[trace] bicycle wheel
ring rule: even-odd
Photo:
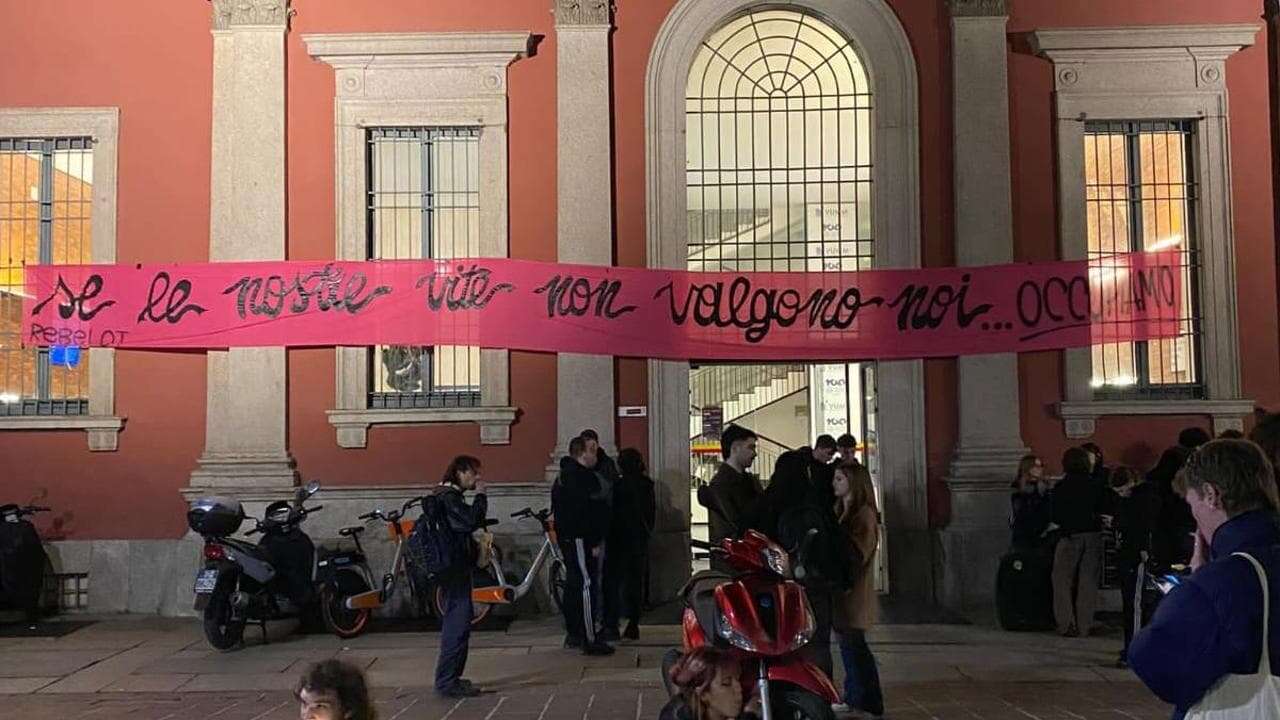
[[[559,560],[553,559],[548,571],[548,593],[556,607],[557,611],[562,611],[564,594],[566,582],[566,570],[564,564]]]
[[[370,590],[366,581],[357,572],[340,572],[333,584],[326,584],[321,591],[321,602],[322,618],[326,627],[337,636],[343,638],[352,638],[361,634],[366,628],[371,612],[368,608],[353,610],[345,607],[345,598]]]
[[[497,586],[497,580],[491,572],[485,569],[475,568],[472,574],[472,588]],[[483,622],[489,615],[494,605],[490,603],[472,601],[473,609],[471,624],[473,628]],[[433,608],[437,618],[443,619],[445,612],[445,590],[437,584],[434,588],[432,595],[433,599]]]

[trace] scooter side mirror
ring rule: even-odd
[[[309,497],[317,493],[320,489],[320,484],[318,480],[309,481],[303,489],[304,493],[304,497]]]

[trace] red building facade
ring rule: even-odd
[[[794,269],[762,246],[806,245],[829,241],[811,230],[810,204],[837,217],[839,258],[873,267],[925,267],[1078,258],[1122,250],[1185,248],[1193,291],[1185,339],[1163,345],[882,364],[876,371],[874,418],[887,537],[889,592],[961,608],[990,599],[997,556],[1007,542],[1007,487],[1018,458],[1030,448],[1052,468],[1065,447],[1093,439],[1112,461],[1146,468],[1184,426],[1249,429],[1255,407],[1280,407],[1280,362],[1274,193],[1275,33],[1257,0],[1174,5],[1143,0],[1088,8],[1039,0],[804,0],[780,5],[738,0],[569,1],[511,0],[501,3],[144,0],[130,3],[0,2],[0,155],[0,288],[6,300],[0,383],[0,453],[5,501],[39,499],[57,510],[46,529],[60,570],[89,573],[91,604],[104,610],[183,613],[197,539],[185,536],[185,498],[230,493],[258,508],[301,478],[323,481],[329,515],[311,528],[322,539],[359,514],[433,482],[455,453],[482,459],[496,514],[546,502],[549,462],[576,432],[594,426],[608,448],[640,447],[661,488],[653,591],[670,595],[689,568],[688,364],[498,350],[435,349],[430,364],[383,349],[261,349],[211,353],[95,351],[74,371],[17,348],[13,314],[24,262],[159,262],[487,255],[643,267]],[[788,114],[854,123],[796,148],[797,165],[770,168],[764,149],[704,134]],[[778,216],[777,184],[799,191],[794,238],[743,230]],[[423,225],[395,203],[427,187],[459,199]],[[728,159],[730,145],[757,153],[750,165]],[[59,252],[40,254],[44,236],[62,238]],[[499,528],[520,545],[532,528]],[[618,417],[622,407],[644,406],[645,416]],[[832,83],[818,88],[793,63]],[[734,89],[704,77],[738,77]]]

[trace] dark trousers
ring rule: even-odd
[[[1120,567],[1121,588],[1123,603],[1124,644],[1121,656],[1127,658],[1127,651],[1135,633],[1149,623],[1154,613],[1154,606],[1143,602],[1143,589],[1146,575],[1145,564],[1132,567]]]
[[[844,692],[844,702],[850,707],[878,716],[884,714],[883,699],[876,662],[867,644],[864,630],[851,630],[839,633],[839,642],[843,664],[845,669]]]
[[[446,691],[454,687],[462,676],[466,666],[473,613],[471,593],[472,583],[469,571],[439,579],[438,585],[444,592],[444,612],[441,622],[440,650],[435,675],[435,688],[440,691]]]
[[[642,587],[644,576],[644,552],[634,550],[619,542],[611,542],[606,545],[603,575],[603,627],[614,631],[618,630],[621,618],[638,625],[643,602]]]
[[[600,602],[600,583],[599,563],[593,555],[594,546],[586,544],[582,539],[560,539],[560,546],[566,565],[566,582],[562,607],[568,636],[591,643],[595,642],[595,611]]]
[[[830,591],[806,588],[806,592],[815,620],[815,632],[813,638],[802,648],[801,653],[811,662],[821,669],[830,678],[834,678],[834,668],[831,644],[833,601],[833,596]]]

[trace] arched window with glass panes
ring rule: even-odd
[[[693,271],[850,271],[871,269],[874,250],[872,211],[872,94],[866,69],[848,39],[818,17],[786,8],[753,11],[730,20],[704,40],[690,68],[686,97],[688,268]]]

